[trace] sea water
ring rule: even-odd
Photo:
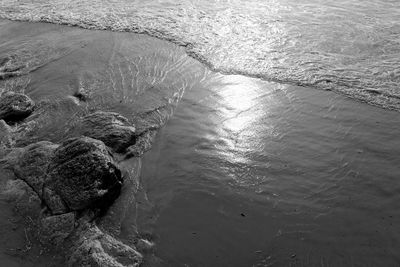
[[[338,91],[353,98],[373,104],[393,109],[400,109],[400,93],[399,89],[400,75],[400,2],[396,0],[270,0],[266,1],[256,0],[182,0],[178,1],[166,0],[107,0],[68,0],[1,0],[0,5],[0,17],[21,20],[50,22],[81,26],[87,28],[146,33],[154,36],[173,41],[186,47],[188,53],[206,63],[213,69],[226,73],[244,74],[259,77],[267,80]]]
[[[158,135],[156,145],[143,159],[142,181],[150,208],[139,213],[139,230],[150,233],[156,245],[156,255],[162,259],[160,266],[315,266],[399,266],[400,236],[397,229],[400,219],[400,185],[399,181],[400,119],[398,112],[385,110],[350,100],[331,92],[265,82],[241,76],[225,76],[211,75],[185,94],[174,115]],[[122,230],[122,238],[129,232]],[[125,223],[133,220],[128,217]]]

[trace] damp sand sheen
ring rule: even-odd
[[[21,92],[29,96],[39,108],[23,121],[9,126],[12,132],[10,146],[2,150],[3,155],[15,148],[42,141],[58,144],[77,134],[71,130],[84,115],[98,111],[115,112],[136,123],[136,128],[147,127],[158,132],[152,140],[152,148],[140,157],[118,153],[114,155],[126,179],[119,196],[106,214],[96,222],[99,228],[117,240],[137,248],[143,256],[143,266],[397,266],[400,261],[398,254],[400,239],[396,226],[399,222],[399,182],[400,118],[398,112],[365,104],[331,91],[272,82],[236,74],[228,75],[213,71],[187,54],[187,48],[142,34],[92,30],[44,23],[13,22],[3,19],[0,24],[2,72],[12,74],[0,81],[0,90]],[[61,254],[45,248],[35,238],[35,229],[28,218],[22,218],[14,208],[14,200],[2,196],[1,237],[1,266],[65,266],[65,260]],[[15,175],[9,169],[1,169],[2,187]],[[138,237],[151,243],[151,247],[138,246]]]

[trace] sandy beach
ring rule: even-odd
[[[35,111],[22,122],[13,125],[12,145],[0,151],[4,157],[12,148],[25,146],[40,141],[48,141],[58,144],[78,133],[72,129],[82,117],[95,111],[117,112],[135,124],[137,131],[151,127],[158,130],[152,149],[140,157],[130,157],[121,153],[116,156],[127,180],[119,197],[98,224],[101,229],[125,244],[133,245],[139,235],[155,243],[155,248],[143,251],[145,266],[395,266],[399,264],[400,235],[396,227],[400,222],[399,186],[400,120],[399,113],[355,101],[333,92],[270,82],[238,75],[224,75],[210,70],[201,63],[188,56],[183,48],[171,43],[140,34],[90,30],[44,23],[15,22],[0,20],[0,57],[2,72],[11,74],[0,81],[0,93],[11,91],[27,94],[37,105]],[[56,251],[43,250],[29,226],[31,219],[16,212],[12,201],[2,196],[0,203],[0,266],[65,266],[63,255]],[[9,170],[0,169],[1,188],[14,176]]]

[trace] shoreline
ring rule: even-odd
[[[73,23],[66,21],[65,22],[42,19],[35,20],[23,19],[16,19],[12,17],[0,17],[0,20],[7,20],[26,23],[43,23],[63,26],[74,27],[87,30],[102,31],[107,31],[145,35],[163,41],[171,42],[173,44],[184,48],[187,55],[197,61],[206,66],[210,71],[217,72],[223,75],[240,75],[265,81],[285,85],[312,88],[316,90],[331,91],[348,98],[354,101],[388,110],[393,110],[400,113],[400,106],[393,104],[382,104],[373,99],[370,99],[371,96],[380,96],[392,99],[398,100],[400,96],[383,94],[380,91],[372,89],[362,89],[359,95],[353,95],[352,87],[348,92],[337,89],[340,85],[335,84],[327,88],[320,88],[316,85],[298,82],[284,81],[277,79],[265,77],[262,73],[256,74],[235,70],[227,71],[213,67],[204,57],[192,51],[188,50],[190,43],[186,43],[177,39],[163,34],[159,35],[145,30],[137,31],[130,29],[114,29],[110,27],[99,28],[99,25],[84,24],[84,22],[78,23]],[[328,80],[321,82],[330,83],[330,81]]]
[[[209,87],[222,87],[230,83],[235,84],[235,77],[243,80],[242,86],[247,86],[246,82],[252,81],[252,78],[214,73],[201,63],[187,55],[184,49],[168,42],[144,35],[103,31],[93,31],[47,23],[42,25],[22,22],[3,22],[8,28],[13,41],[0,48],[0,55],[11,53],[10,62],[19,68],[23,75],[0,81],[0,85],[12,91],[22,92],[32,98],[37,105],[33,113],[20,123],[11,126],[12,130],[11,139],[15,147],[22,147],[45,140],[61,145],[66,139],[79,136],[83,126],[73,130],[80,123],[81,119],[97,111],[116,112],[125,117],[136,129],[137,137],[148,130],[157,131],[166,123],[174,111],[185,91],[198,86],[206,81],[210,80]],[[137,191],[141,186],[139,182],[141,154],[140,149],[149,148],[145,140],[139,149],[133,149],[131,154],[115,153],[114,157],[127,179],[122,190],[126,189],[108,210],[101,225],[110,236],[118,237],[126,211],[135,203]],[[277,87],[276,91],[289,91],[286,96],[289,110],[291,101],[295,102],[313,95],[314,89],[272,83],[271,87]],[[316,101],[328,95],[332,98],[343,98],[335,93],[318,91]],[[146,253],[153,254],[151,244],[144,242],[142,249],[146,258]],[[352,99],[346,98],[343,102],[348,102],[348,107],[352,107]],[[382,108],[369,106],[371,113]],[[209,92],[205,91],[202,96],[206,99]],[[257,81],[260,87],[268,85]],[[42,66],[35,69],[35,64]],[[294,89],[300,92],[293,93]],[[134,246],[136,241],[131,241]],[[150,134],[151,139],[155,136]]]

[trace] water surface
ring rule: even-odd
[[[400,2],[396,0],[271,0],[267,1],[255,0],[182,0],[178,1],[166,0],[152,0],[148,1],[134,0],[90,0],[86,1],[70,0],[0,0],[0,17],[20,20],[41,21],[81,26],[87,28],[139,32],[173,41],[186,47],[188,53],[206,63],[213,69],[226,73],[240,73],[273,81],[333,90],[362,101],[392,109],[400,110],[400,94],[399,90],[400,74]]]
[[[241,76],[226,76],[211,74],[206,79],[187,91],[170,121],[158,136],[157,145],[145,156],[142,171],[142,181],[149,201],[140,218],[139,230],[152,232],[156,242],[156,253],[163,261],[159,266],[399,266],[400,237],[397,227],[400,222],[400,187],[399,180],[400,118],[397,113],[354,102],[333,93],[266,82]]]

